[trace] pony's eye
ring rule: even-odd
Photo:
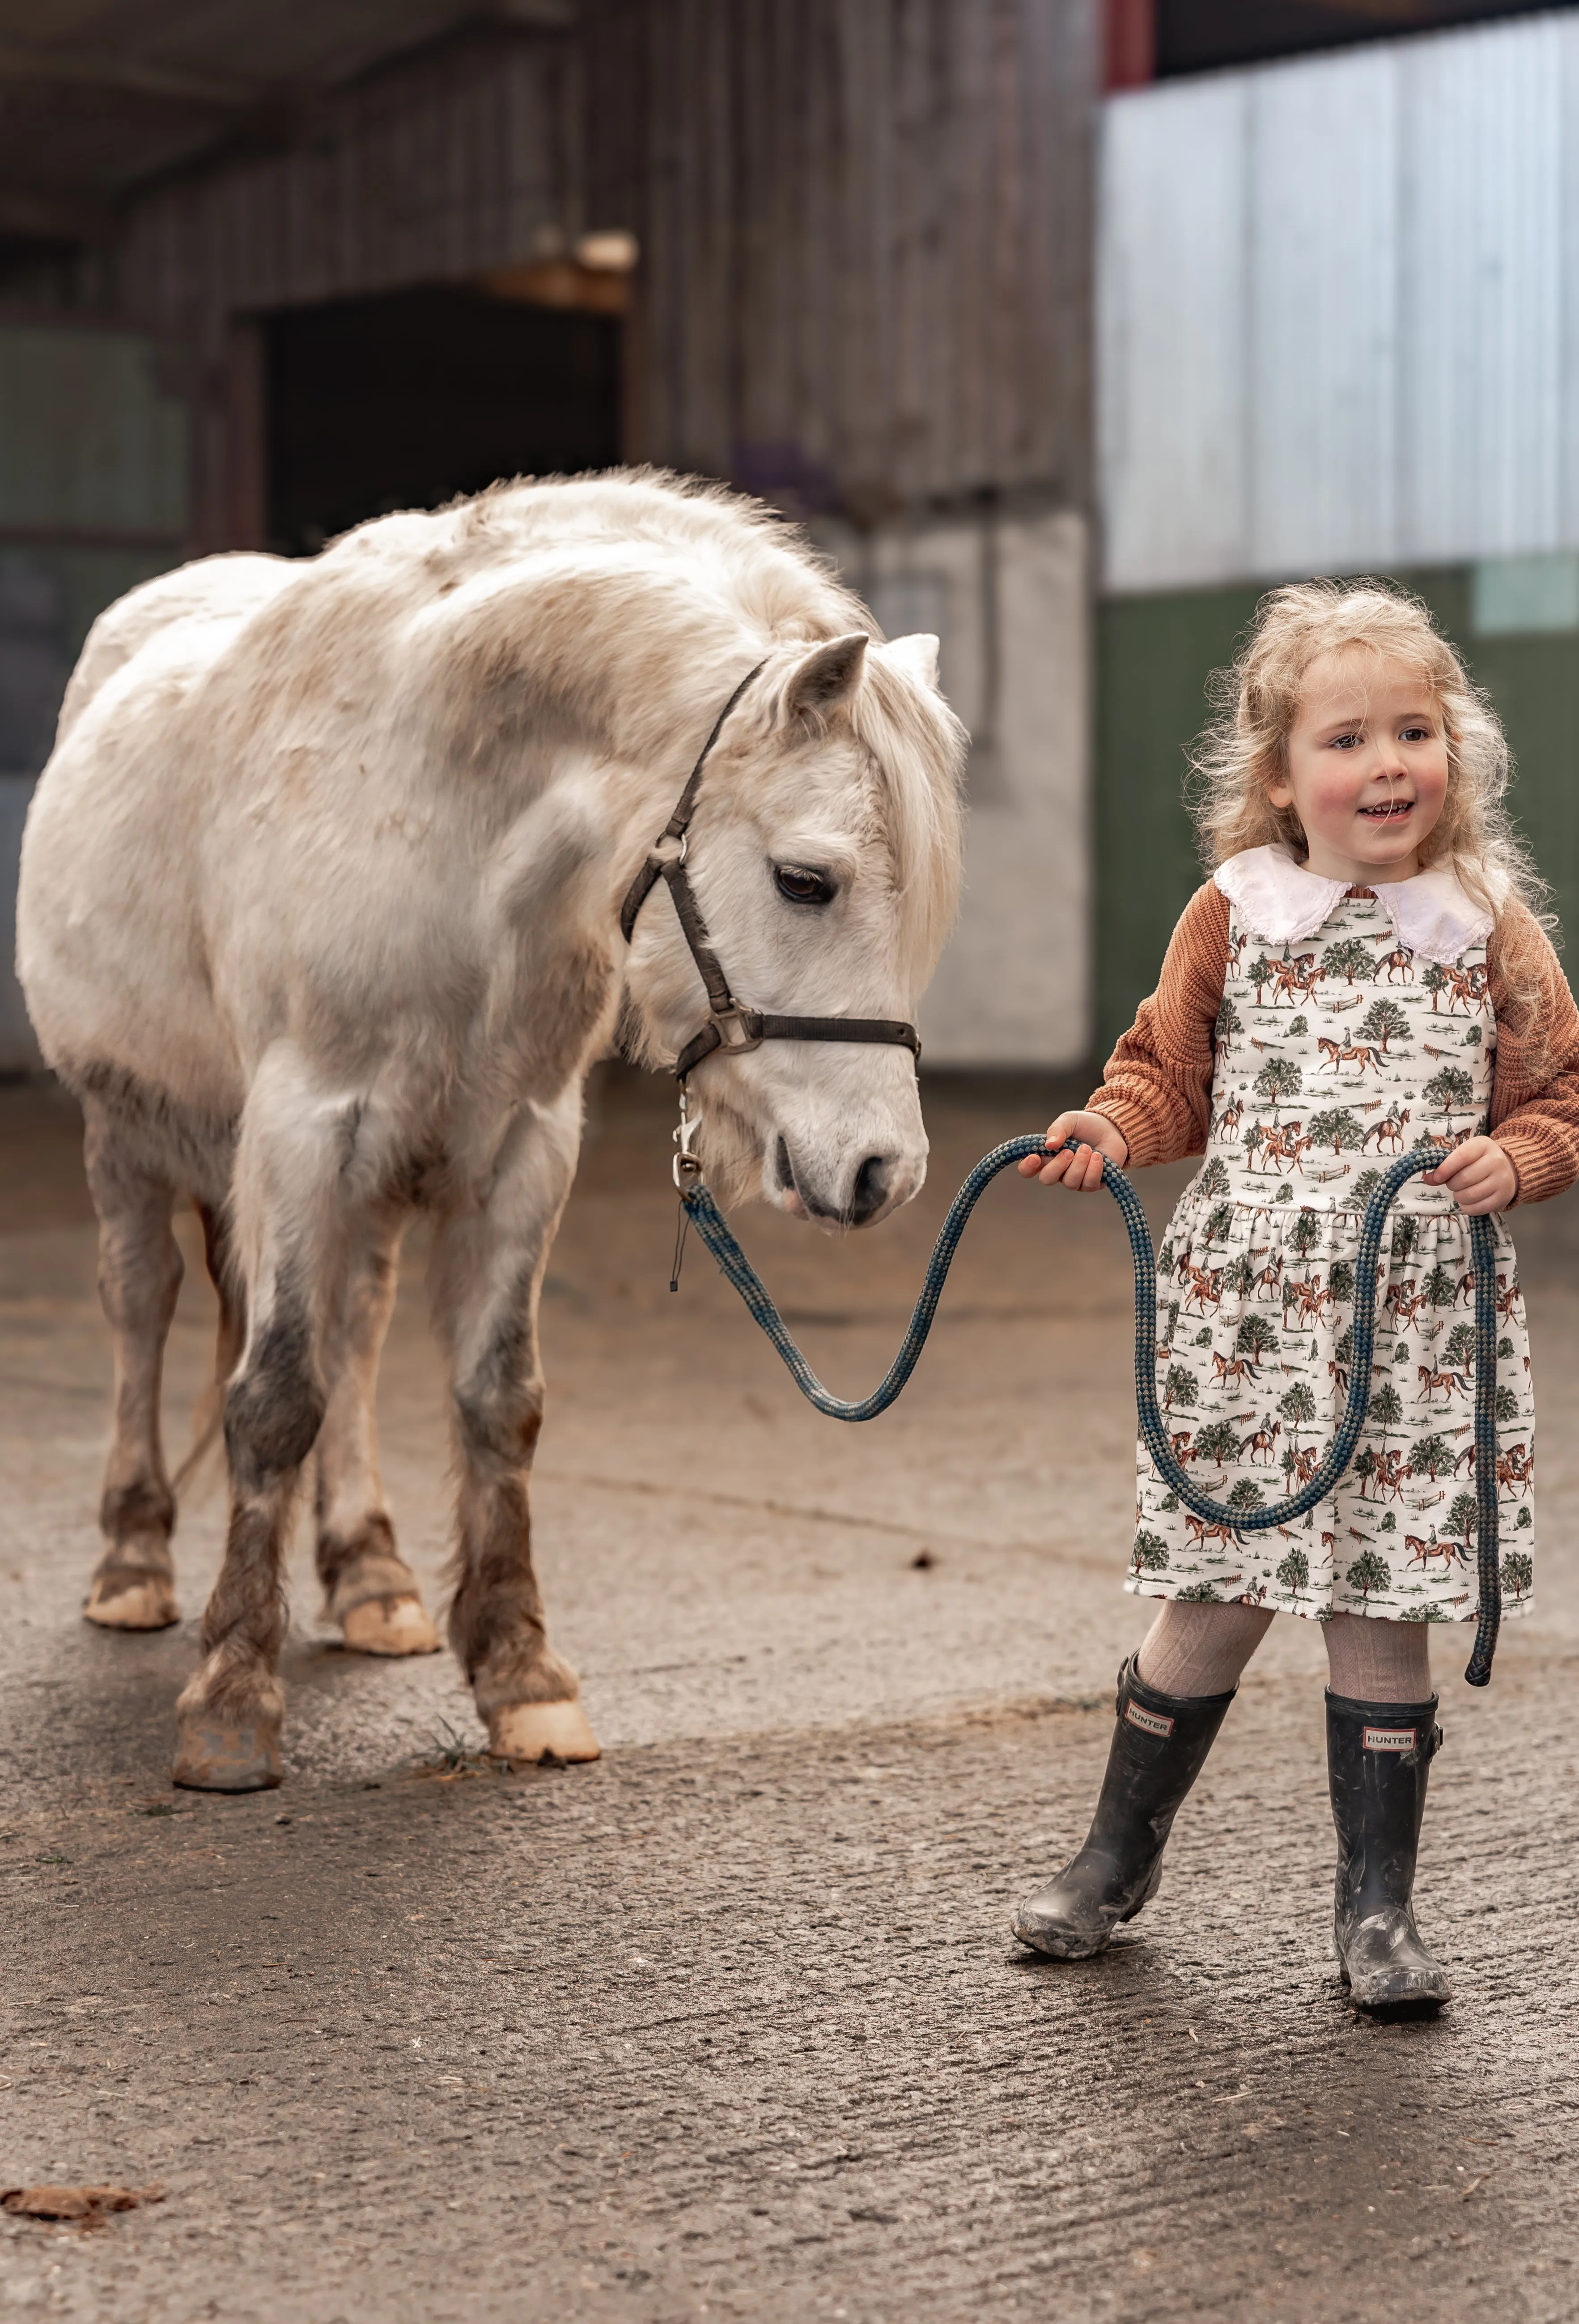
[[[776,882],[780,892],[789,900],[804,905],[824,905],[831,900],[835,893],[834,884],[826,872],[817,869],[795,865],[781,865],[776,868]]]

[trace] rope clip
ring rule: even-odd
[[[671,1136],[676,1150],[671,1167],[675,1188],[684,1195],[690,1185],[701,1184],[704,1167],[702,1157],[693,1150],[693,1142],[701,1128],[701,1118],[690,1115],[686,1086],[682,1083],[679,1095],[680,1120]]]

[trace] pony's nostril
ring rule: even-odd
[[[882,1206],[886,1198],[887,1157],[874,1155],[868,1157],[861,1164],[856,1176],[849,1215],[852,1224],[858,1226],[869,1220]]]
[[[794,1188],[794,1180],[786,1139],[781,1136],[777,1139],[775,1156],[775,1168],[779,1190],[787,1192]]]

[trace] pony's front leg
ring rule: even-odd
[[[575,1088],[555,1108],[523,1113],[485,1201],[446,1218],[434,1246],[435,1318],[449,1353],[459,1479],[454,1592],[449,1614],[449,1638],[466,1672],[494,1754],[516,1762],[596,1759],[601,1749],[579,1702],[576,1675],[548,1645],[530,1546],[528,1475],[541,1422],[544,1386],[538,1359],[537,1306],[544,1268],[574,1171],[579,1140],[580,1092]]]
[[[378,1366],[396,1295],[402,1211],[394,1205],[377,1205],[354,1223],[354,1238],[323,1354],[329,1385],[327,1406],[317,1446],[317,1564],[328,1617],[338,1623],[349,1651],[394,1656],[438,1651],[442,1640],[424,1608],[418,1580],[398,1553],[379,1473],[375,1402]]]
[[[234,1793],[269,1787],[280,1780],[280,1741],[283,1701],[276,1669],[287,1624],[281,1568],[290,1511],[302,1465],[317,1435],[327,1401],[321,1360],[325,1313],[331,1312],[349,1238],[356,1110],[314,1092],[298,1061],[283,1046],[267,1059],[247,1100],[233,1185],[234,1236],[245,1296],[246,1341],[225,1397],[224,1423],[231,1480],[231,1509],[224,1564],[203,1618],[204,1662],[179,1699],[176,1783],[199,1789]]]

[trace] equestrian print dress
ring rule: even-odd
[[[1490,1000],[1485,932],[1438,960],[1403,942],[1382,895],[1319,882],[1299,871],[1308,887],[1329,886],[1333,906],[1314,933],[1270,942],[1253,878],[1218,878],[1230,900],[1227,968],[1218,1012],[1207,1159],[1180,1204],[1159,1256],[1157,1392],[1176,1454],[1213,1500],[1249,1510],[1306,1483],[1336,1431],[1350,1387],[1354,1277],[1362,1213],[1383,1166],[1428,1137],[1446,1147],[1488,1128],[1497,1028]],[[1292,1526],[1243,1536],[1186,1510],[1140,1448],[1136,1534],[1127,1588],[1140,1595],[1247,1603],[1320,1618],[1336,1612],[1435,1622],[1475,1618],[1474,1289],[1468,1221],[1451,1193],[1409,1180],[1384,1233],[1370,1413],[1353,1464],[1330,1496]],[[1532,1602],[1534,1414],[1524,1307],[1511,1238],[1496,1218],[1498,1480],[1504,1616],[1519,1616]]]

